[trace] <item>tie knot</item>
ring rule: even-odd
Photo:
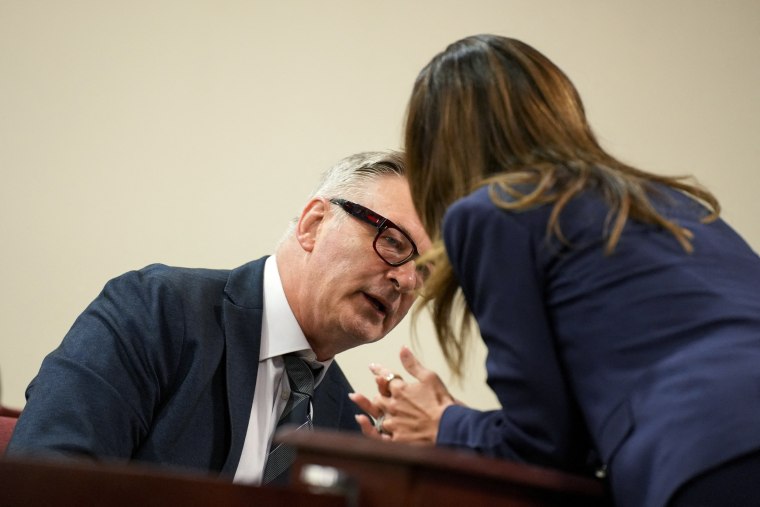
[[[289,354],[284,356],[285,369],[290,383],[291,390],[310,396],[313,396],[315,384],[315,378],[320,372],[322,367],[312,368],[308,362],[299,356],[293,354]]]

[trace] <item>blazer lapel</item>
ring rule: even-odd
[[[239,463],[250,417],[258,370],[263,308],[263,272],[265,257],[235,269],[231,273],[225,289],[225,297],[222,310],[226,348],[225,352],[227,395],[230,423],[230,442],[229,453],[220,474],[233,476]]]

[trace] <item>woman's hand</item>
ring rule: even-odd
[[[433,445],[436,441],[439,423],[443,413],[448,406],[458,403],[448,391],[445,385],[436,373],[425,368],[407,347],[402,347],[400,358],[406,372],[419,382],[408,383],[401,377],[379,365],[371,364],[370,368],[375,377],[379,392],[371,401],[361,394],[354,393],[349,397],[376,420],[374,424],[367,416],[357,416],[357,420],[364,434],[373,438],[383,438],[388,440]]]
[[[349,398],[371,417],[364,415],[356,415],[355,417],[363,434],[369,438],[390,440],[391,436],[384,431],[380,430],[384,421],[382,409],[378,406],[374,405],[367,397],[359,393],[349,393]]]

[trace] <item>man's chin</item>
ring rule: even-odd
[[[387,335],[388,331],[379,326],[373,325],[371,326],[363,326],[359,329],[355,329],[353,333],[351,333],[351,338],[355,346],[373,343],[378,341]]]

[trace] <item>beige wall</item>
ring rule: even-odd
[[[154,262],[188,266],[233,267],[272,251],[289,218],[297,212],[320,172],[344,155],[361,150],[398,147],[405,103],[417,70],[448,43],[468,34],[487,32],[516,36],[536,46],[566,70],[584,96],[590,118],[605,146],[625,160],[653,171],[695,174],[721,198],[727,218],[758,251],[760,239],[757,165],[760,155],[760,3],[755,0],[641,0],[634,2],[539,0],[292,1],[0,0],[0,281],[0,369],[3,404],[22,407],[24,390],[45,354],[57,345],[73,321],[111,276]],[[410,341],[408,322],[381,343],[345,353],[339,358],[358,391],[373,390],[366,365],[372,360],[396,366],[399,346]],[[495,400],[483,383],[482,350],[478,349],[464,384],[454,391],[477,407],[495,407]],[[439,369],[442,365],[426,321],[419,329],[422,357]]]

